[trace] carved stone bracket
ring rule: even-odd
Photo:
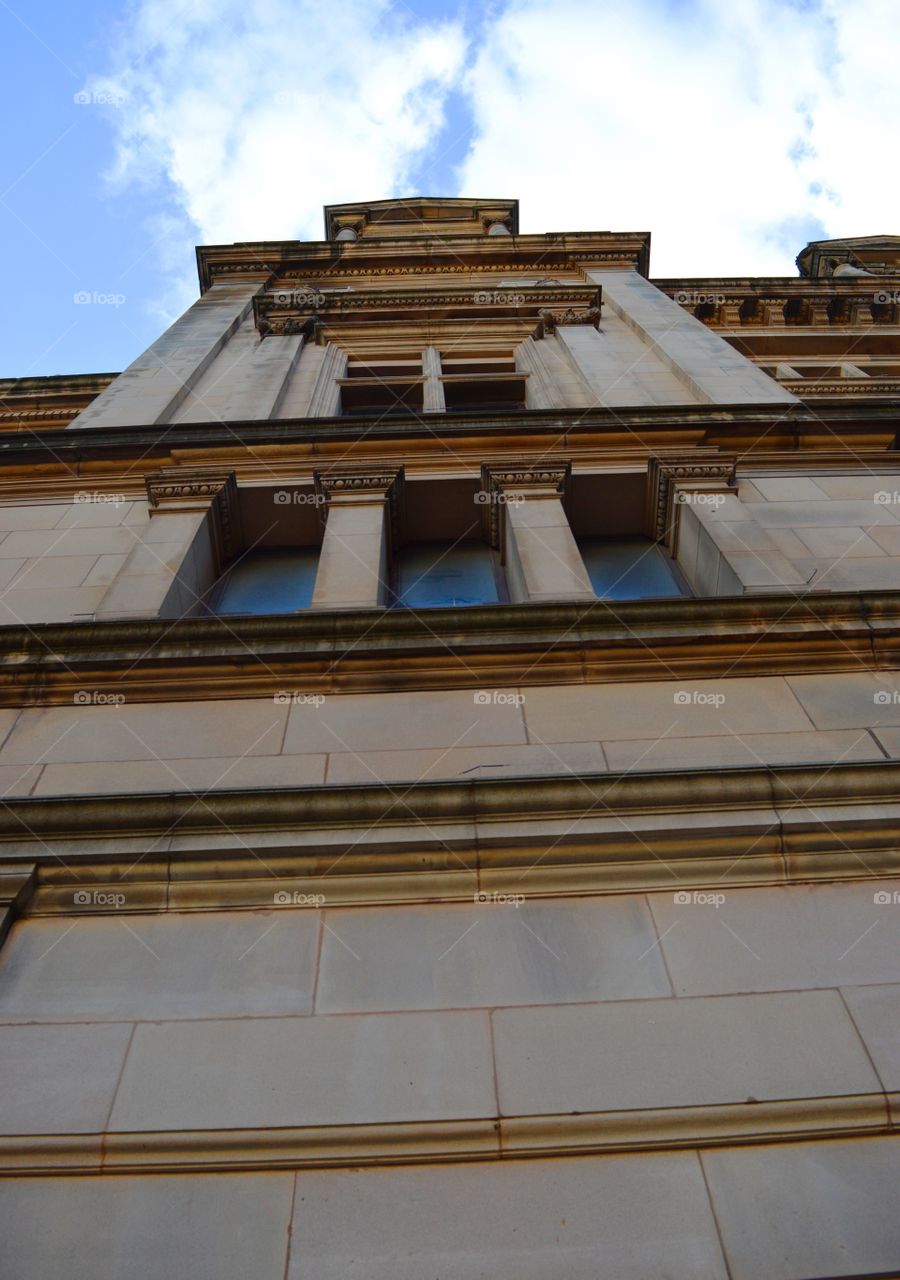
[[[539,313],[539,322],[534,336],[540,338],[553,335],[557,327],[573,325],[589,325],[598,329],[601,313],[599,300],[594,306],[580,311],[570,308],[564,311],[554,311],[550,309],[541,309]]]
[[[239,501],[235,473],[231,471],[218,471],[201,468],[163,468],[145,478],[151,516],[205,512],[210,511],[216,548],[221,564],[227,563],[240,551],[242,544]]]
[[[387,504],[390,530],[390,543],[393,549],[401,546],[405,536],[404,506],[405,478],[403,467],[381,467],[358,465],[314,473],[315,490],[322,500],[316,505],[324,522],[327,518],[328,509],[336,501],[375,502],[381,500]]]
[[[720,489],[731,489],[734,483],[735,457],[711,454],[704,457],[688,454],[677,457],[653,457],[649,460],[645,514],[645,529],[648,536],[656,541],[663,542],[672,548],[677,532],[677,511],[674,499],[677,484],[689,484],[699,488]]]
[[[549,464],[530,466],[526,463],[516,466],[499,463],[483,463],[481,470],[482,533],[491,546],[504,552],[505,521],[502,517],[504,509],[512,500],[518,501],[546,497],[566,498],[570,484],[571,466],[570,462],[557,462]]]

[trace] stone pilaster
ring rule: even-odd
[[[232,283],[217,282],[149,348],[122,373],[84,410],[72,421],[69,428],[138,426],[167,423],[188,394],[193,390],[251,310],[254,296],[268,279],[268,272],[261,272]]]
[[[506,568],[509,591],[513,602],[561,600],[591,600],[595,598],[586,569],[563,507],[563,494],[569,478],[569,463],[512,467],[487,464],[482,467],[482,487],[489,499],[484,505],[487,537],[499,549]]]
[[[234,472],[172,467],[147,477],[146,481],[151,517],[149,527],[132,549],[97,610],[97,617],[184,617],[200,611],[204,597],[223,566],[241,547],[240,521]]]
[[[311,607],[315,609],[346,609],[385,608],[388,602],[389,568],[392,539],[398,537],[403,479],[402,468],[349,467],[315,474],[317,491],[324,497],[325,530]]]

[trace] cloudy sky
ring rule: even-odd
[[[900,105],[900,7],[895,0],[492,0],[487,6],[468,0],[102,0],[0,0],[4,132],[0,204],[7,296],[1,377],[120,370],[197,296],[193,245],[270,238],[320,238],[324,203],[422,193],[520,198],[522,230],[650,230],[652,276],[795,274],[794,257],[810,238],[899,231],[900,181],[895,157]]]

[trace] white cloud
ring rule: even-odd
[[[465,191],[520,196],[524,230],[583,229],[650,230],[653,234],[651,268],[654,275],[796,274],[792,259],[809,238],[891,231],[899,201],[891,138],[900,110],[900,84],[891,57],[900,37],[900,12],[892,0],[822,0],[821,4],[765,0],[631,0],[513,0],[487,31],[467,80],[479,132],[460,174]]]
[[[322,204],[405,194],[422,158],[440,173],[444,110],[469,101],[474,142],[447,194],[519,196],[524,230],[650,230],[653,275],[795,274],[793,259],[809,238],[895,230],[900,182],[893,160],[900,91],[891,56],[900,41],[900,10],[894,0],[588,0],[513,0],[483,16],[467,63],[461,22],[428,23],[388,0],[345,0],[337,7],[315,0],[138,0],[116,52],[111,75],[94,85],[127,98],[116,112],[118,181],[148,183],[155,199],[165,190],[166,268],[179,277],[168,302],[184,305],[195,242],[322,237]]]
[[[176,212],[183,222],[179,251],[184,270],[193,262],[192,244],[243,240],[324,238],[322,204],[388,196],[404,189],[410,164],[441,128],[443,103],[450,84],[459,76],[466,45],[459,25],[412,23],[386,0],[343,0],[337,5],[316,0],[140,0],[121,34],[110,72],[92,86],[122,96],[122,104],[112,117],[118,134],[114,184],[144,184],[154,190],[167,185],[173,200],[164,217]],[[168,222],[168,254],[172,249],[172,222]],[[179,303],[184,295],[183,276],[177,287]]]

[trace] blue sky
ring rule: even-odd
[[[197,295],[193,245],[204,242],[319,236],[323,203],[410,193],[519,196],[524,230],[611,228],[653,232],[652,274],[794,274],[793,258],[810,237],[893,232],[900,195],[892,161],[900,99],[892,56],[872,59],[873,45],[888,53],[900,36],[900,19],[892,0],[628,0],[497,0],[489,6],[431,0],[189,0],[47,0],[40,6],[0,0],[1,97],[4,123],[0,213],[8,296],[0,377],[122,369]]]

